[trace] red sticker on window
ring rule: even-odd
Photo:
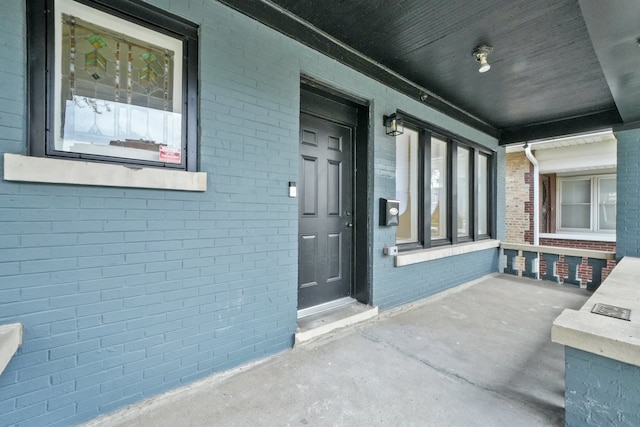
[[[169,147],[161,145],[159,148],[159,160],[168,163],[181,163],[181,149],[179,148]]]

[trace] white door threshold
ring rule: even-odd
[[[298,327],[295,336],[295,345],[300,344],[329,333],[338,329],[362,322],[377,316],[378,312],[378,306],[374,307],[362,304],[354,300],[350,304],[323,311],[313,315],[303,317],[298,319]]]

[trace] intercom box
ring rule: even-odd
[[[397,226],[399,223],[399,201],[395,200],[380,198],[380,226]]]

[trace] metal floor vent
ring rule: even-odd
[[[630,321],[631,310],[629,309],[600,303],[596,303],[591,312],[597,314],[611,317],[628,321]]]

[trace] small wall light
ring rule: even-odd
[[[494,48],[492,46],[482,45],[477,47],[473,50],[472,55],[480,64],[479,71],[480,73],[484,73],[490,70],[491,67],[487,60],[488,55],[492,52]]]
[[[397,117],[396,114],[391,114],[393,115],[383,117],[384,125],[386,129],[386,134],[390,136],[396,136],[404,134],[404,126],[402,117]]]

